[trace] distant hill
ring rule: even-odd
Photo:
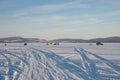
[[[94,42],[98,41],[103,42],[120,42],[120,37],[109,37],[105,38],[99,38],[87,40],[90,42]]]
[[[50,40],[50,42],[55,42],[68,43],[83,43],[96,42],[100,41],[101,42],[107,42],[105,43],[109,42],[113,43],[111,42],[116,43],[120,43],[120,37],[108,37],[106,38],[98,38],[86,40],[84,39],[62,39]],[[0,38],[0,42],[3,43],[3,42],[12,43],[21,43],[26,42],[30,43],[35,42],[39,42],[44,43],[48,41],[44,39],[33,38],[29,38],[17,37],[7,37],[5,38]]]
[[[58,42],[71,43],[77,43],[82,42],[86,42],[86,40],[80,39],[58,39],[54,40],[50,40],[50,42]]]
[[[95,42],[99,42],[97,41],[103,42],[107,42],[105,43],[109,42],[113,43],[112,42],[116,43],[120,42],[120,37],[108,37],[106,38],[98,38],[86,40],[82,39],[62,39],[50,40],[52,42],[57,42],[70,43],[82,43]]]
[[[16,43],[29,42],[29,43],[32,42],[42,42],[43,43],[47,41],[48,40],[42,39],[41,40],[37,38],[29,38],[17,37],[8,37],[6,38],[0,38],[0,42],[2,43],[3,42],[12,43]]]

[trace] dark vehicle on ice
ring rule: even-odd
[[[96,44],[97,46],[102,45],[104,44],[101,42],[96,42]]]

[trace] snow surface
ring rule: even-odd
[[[24,43],[7,43],[7,46],[1,43],[0,46],[0,80],[120,80],[120,43],[106,43],[102,46],[96,46],[94,43],[91,47],[88,43],[61,43],[60,45],[56,45],[48,46],[46,44],[42,43],[28,43],[27,47],[22,44]]]

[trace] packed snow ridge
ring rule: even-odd
[[[74,59],[69,59],[72,57],[64,57],[59,55],[55,52],[54,52],[49,49],[42,48],[38,46],[37,47],[35,46],[16,47],[12,46],[14,47],[7,47],[5,50],[4,48],[0,49],[0,80],[120,80],[120,66],[94,53],[92,53],[81,48],[74,48],[74,54],[78,55],[79,57],[79,59],[77,63]],[[95,60],[90,57],[91,56],[95,58]]]

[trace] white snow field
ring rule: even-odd
[[[28,45],[27,46],[23,46],[23,43],[7,43],[7,46],[3,45],[5,44],[0,43],[0,80],[120,80],[120,43],[106,43],[102,46],[96,46],[94,43],[91,47],[89,44],[90,43],[61,43],[60,45],[56,45],[48,46],[44,43],[28,43]]]

